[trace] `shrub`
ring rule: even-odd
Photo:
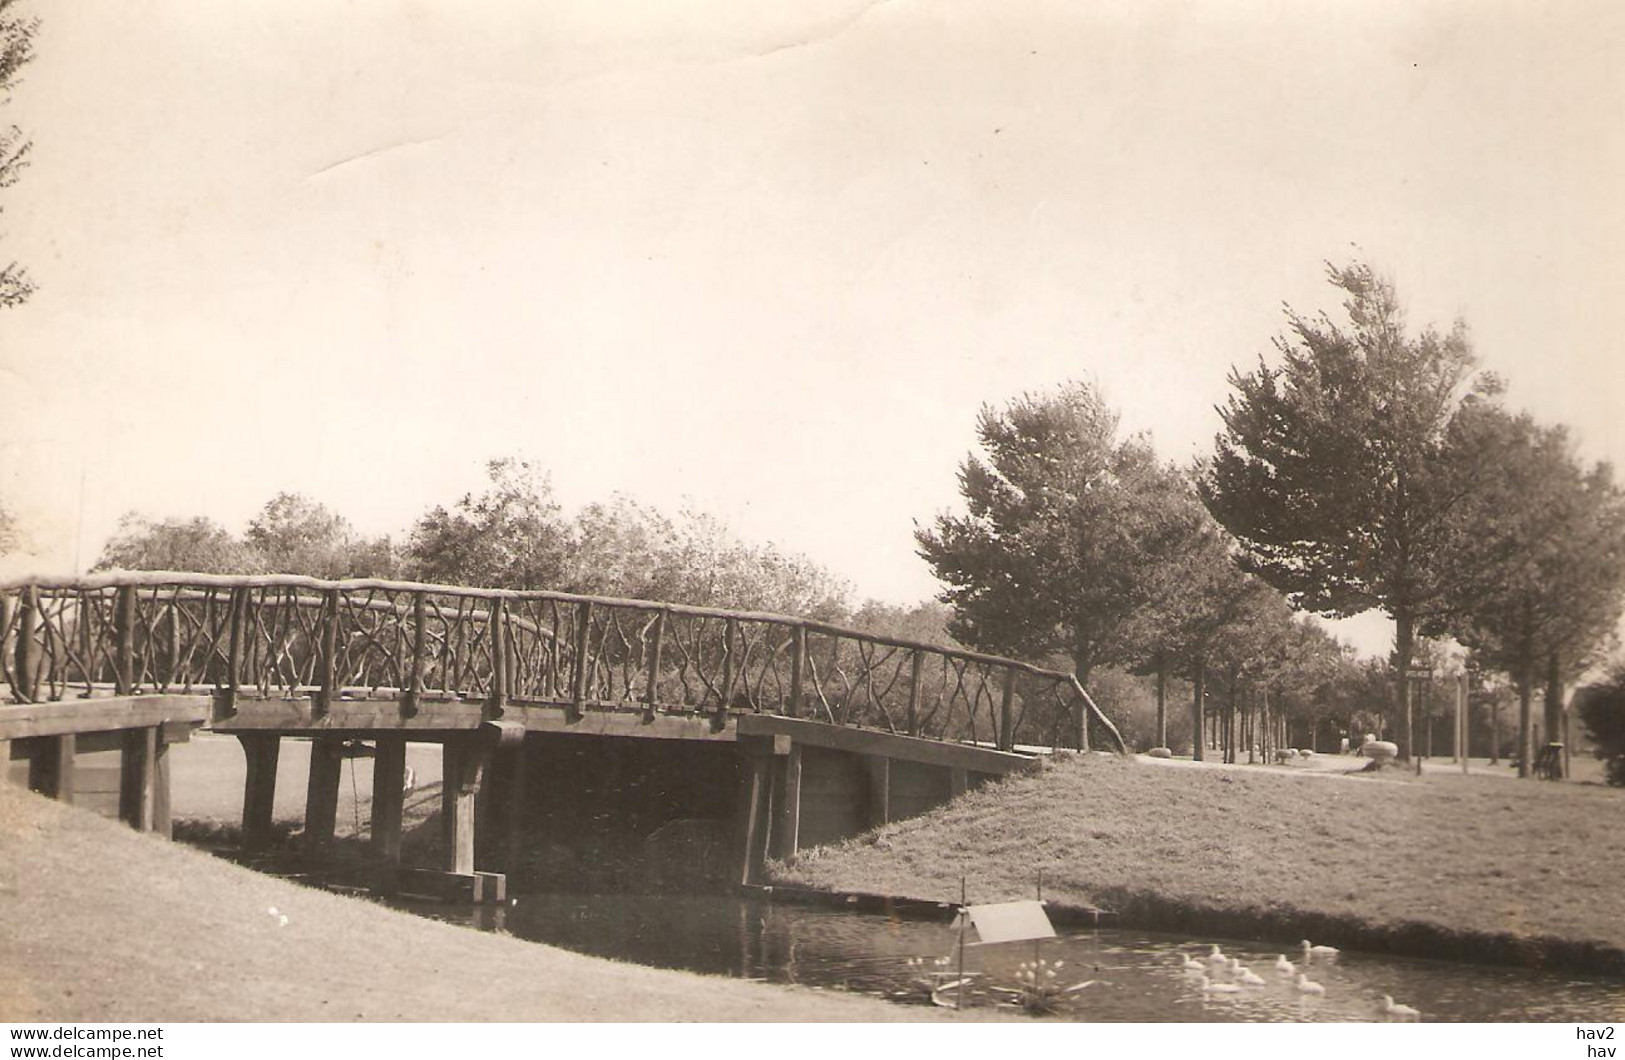
[[[1605,682],[1581,689],[1575,700],[1580,720],[1592,739],[1596,756],[1604,761],[1607,781],[1611,786],[1625,786],[1625,664],[1613,670]]]

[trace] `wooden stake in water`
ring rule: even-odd
[[[1039,974],[1037,968],[1041,951],[1041,938],[1034,938],[1034,965],[1035,984]],[[1042,879],[1042,871],[1039,871],[1035,887],[1037,901],[1041,906],[1043,902]]]
[[[962,875],[961,880],[961,904],[959,917],[960,921],[958,943],[958,976],[956,1006],[956,1011],[962,1011],[963,1005],[965,933],[968,923],[968,912],[966,880]]]

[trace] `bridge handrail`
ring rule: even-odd
[[[0,580],[0,636],[5,676],[16,700],[37,699],[43,683],[56,695],[110,674],[119,686],[209,685],[240,687],[220,673],[227,663],[238,668],[239,639],[244,634],[259,636],[255,680],[263,692],[320,686],[325,698],[345,687],[406,688],[421,680],[425,639],[437,642],[445,692],[482,691],[499,707],[504,699],[602,705],[606,698],[586,695],[589,684],[625,704],[645,700],[653,711],[672,667],[662,667],[660,642],[668,617],[723,624],[725,640],[699,629],[681,648],[682,705],[712,704],[718,715],[740,707],[794,715],[806,701],[846,724],[857,702],[860,722],[877,711],[892,731],[901,731],[887,703],[907,667],[894,653],[909,652],[908,726],[921,699],[921,658],[941,659],[941,682],[948,700],[962,704],[973,737],[982,706],[1000,744],[1013,745],[1030,703],[1055,695],[1049,714],[1077,705],[1076,743],[1086,747],[1088,721],[1097,723],[1120,752],[1125,749],[1119,732],[1072,674],[1000,656],[781,614],[554,591],[471,587],[380,579],[331,580],[288,574],[224,575],[174,571],[110,571],[83,576],[35,576]],[[833,639],[823,681],[842,680],[842,717],[838,719],[820,682],[817,658],[805,652],[808,634]],[[792,639],[774,646],[739,633],[748,624],[791,631]],[[840,665],[840,640],[856,645],[861,693]],[[395,628],[368,627],[354,616],[361,611],[393,615]],[[1002,713],[996,713],[987,668],[1004,672]],[[273,617],[287,606],[324,609],[313,621]],[[17,599],[35,602],[30,636],[22,637]],[[622,614],[644,615],[646,625],[630,632],[619,624]],[[758,687],[733,684],[742,668],[753,665]],[[519,670],[531,680],[533,694],[519,695],[512,677]],[[58,602],[55,619],[40,616],[40,594]],[[410,675],[403,644],[409,627],[416,640]],[[1018,674],[1051,687],[1016,691]],[[378,678],[385,670],[414,680],[390,685]],[[635,698],[634,656],[647,681]],[[151,603],[144,625],[135,618],[140,597]],[[228,609],[257,609],[251,620],[222,614]],[[575,666],[569,689],[562,689],[563,664]],[[720,686],[705,669],[722,664]],[[816,699],[802,686],[809,670]],[[133,675],[132,653],[146,669]],[[766,694],[770,671],[778,694]],[[167,654],[167,677],[157,672]],[[167,613],[170,633],[159,632]],[[779,657],[794,645],[794,659]],[[383,644],[393,635],[397,651]]]

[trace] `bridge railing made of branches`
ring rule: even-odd
[[[508,705],[553,705],[578,715],[601,710],[708,716],[720,728],[730,713],[756,712],[1008,749],[1021,745],[1089,747],[1092,741],[1122,751],[1120,734],[1071,675],[993,656],[883,636],[787,616],[548,592],[464,588],[373,580],[327,581],[295,576],[226,576],[165,572],[143,572],[0,583],[0,688],[18,702],[154,693],[214,694],[232,705],[237,698],[309,698],[318,716],[339,699],[395,697],[409,710],[428,700],[482,701],[494,718]]]

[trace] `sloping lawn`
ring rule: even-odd
[[[419,918],[372,903],[330,894],[267,877],[0,782],[0,1022],[63,1021],[208,1021],[823,1020],[868,1021],[936,1018],[936,1010],[863,998],[667,971],[608,961]]]
[[[1387,935],[1398,951],[1448,947],[1450,935],[1496,933],[1514,941],[1539,936],[1625,949],[1625,792],[1594,786],[1441,774],[1330,775],[1267,769],[1179,767],[1095,755],[1060,759],[1041,772],[991,785],[921,818],[900,822],[840,846],[804,853],[793,866],[775,866],[778,881],[819,888],[957,901],[962,874],[975,901],[1029,896],[1041,872],[1046,898],[1131,912],[1188,910],[1192,922],[1204,914],[1222,914],[1231,925],[1253,921],[1279,936],[1300,927],[1379,948]]]

